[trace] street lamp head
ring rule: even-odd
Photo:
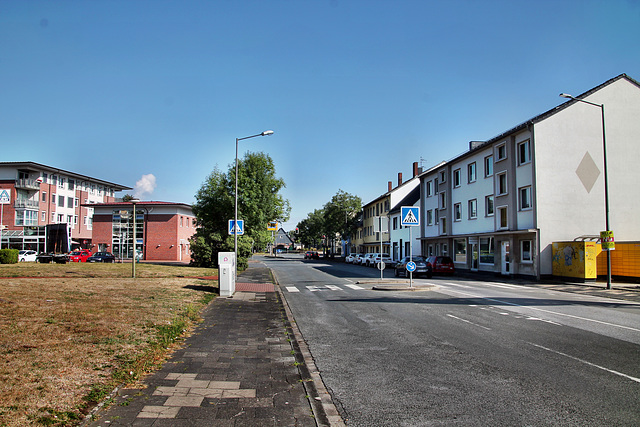
[[[267,130],[263,132],[262,131],[261,136],[266,136],[271,135],[275,132],[272,130]]]
[[[562,93],[558,95],[560,96],[560,97],[572,99],[575,98],[571,95],[566,93]]]
[[[135,198],[131,199],[130,198],[130,202],[133,204],[139,203],[140,201],[139,199]]]

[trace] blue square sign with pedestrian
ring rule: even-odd
[[[412,206],[402,206],[401,209],[401,226],[418,226],[420,223],[419,216],[420,218],[420,208]]]

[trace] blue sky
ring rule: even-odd
[[[133,0],[53,1],[0,0],[0,161],[33,161],[133,187],[139,182],[148,184],[142,199],[193,203],[196,191],[215,167],[225,170],[235,161],[235,139],[273,129],[275,135],[240,141],[240,153],[259,150],[270,154],[287,186],[283,193],[292,205],[291,220],[283,225],[288,231],[315,209],[320,208],[340,189],[369,201],[386,192],[388,180],[396,183],[398,171],[409,179],[413,161],[427,168],[464,152],[470,140],[486,140],[563,102],[560,91],[577,95],[621,73],[640,80],[640,2],[636,0],[472,1],[382,0],[142,1]]]

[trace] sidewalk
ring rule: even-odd
[[[229,298],[218,297],[204,310],[202,322],[191,336],[186,339],[183,348],[175,351],[161,369],[145,378],[143,388],[119,389],[110,407],[98,412],[90,426],[303,426],[329,425],[326,416],[313,400],[321,400],[309,390],[314,388],[309,377],[303,378],[307,371],[298,367],[305,359],[300,352],[280,297],[276,292],[268,268],[261,262],[250,262],[248,269],[239,275],[236,285],[236,294]]]

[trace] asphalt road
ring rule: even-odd
[[[348,426],[504,425],[565,426],[640,425],[640,303],[560,292],[505,283],[476,281],[454,277],[438,277],[415,280],[415,285],[434,284],[433,290],[416,292],[374,291],[371,279],[380,279],[380,273],[375,269],[290,256],[263,259],[272,268],[325,383]],[[391,270],[384,275],[391,278]]]

